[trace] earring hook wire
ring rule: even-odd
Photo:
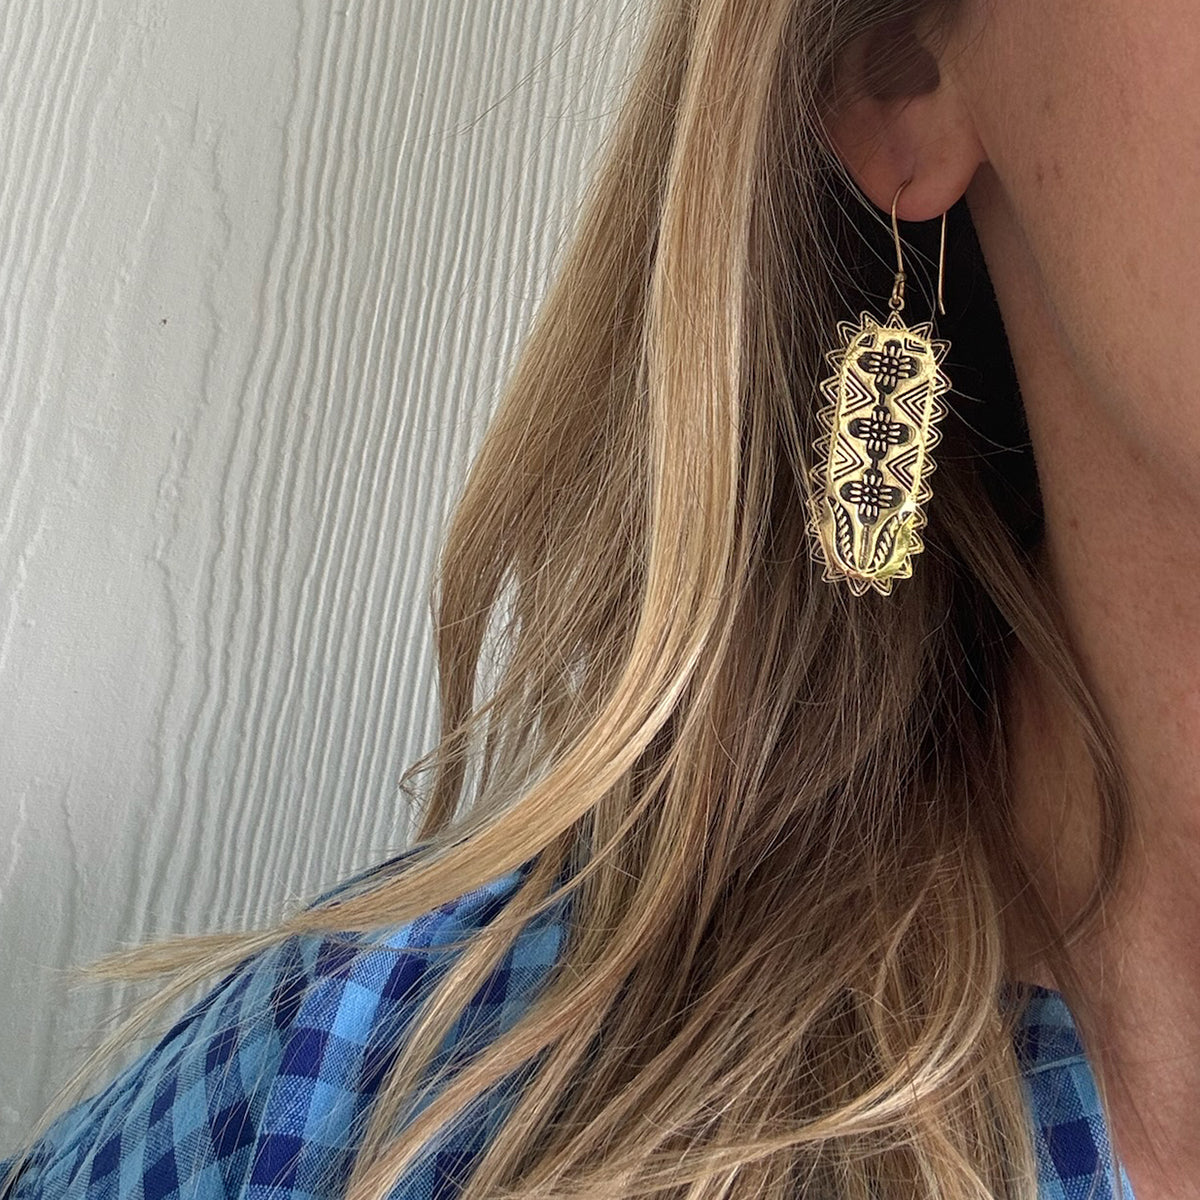
[[[891,207],[891,220],[897,259],[896,279],[888,306],[898,313],[902,309],[904,302],[904,285],[906,277],[903,264],[902,249],[896,210],[899,197],[904,188],[913,181],[911,177],[901,184],[894,197]],[[939,251],[937,301],[939,314],[945,315],[943,292],[946,224],[947,212],[943,211],[942,218]]]

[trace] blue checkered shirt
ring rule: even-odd
[[[154,1047],[94,1096],[64,1113],[37,1144],[26,1166],[0,1200],[331,1200],[341,1196],[362,1130],[362,1117],[403,1040],[414,1011],[452,964],[454,950],[420,953],[420,948],[458,939],[485,925],[510,899],[525,871],[524,866],[390,931],[369,935],[295,937],[246,961],[184,1015]],[[1058,993],[1036,988],[1018,1029],[1017,1050],[1026,1081],[1037,1154],[1040,1200],[1107,1200],[1115,1195],[1108,1140],[1094,1082],[1068,1010]],[[440,1049],[439,1061],[462,1062],[512,1025],[536,995],[564,945],[568,915],[565,901],[528,922],[504,960],[474,998]],[[446,1200],[459,1194],[462,1180],[515,1100],[524,1077],[512,1076],[465,1113],[465,1121],[431,1140],[391,1194],[392,1200]]]

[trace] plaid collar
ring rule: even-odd
[[[335,1200],[341,1195],[366,1112],[419,1004],[449,967],[454,951],[430,948],[471,934],[505,907],[525,871],[520,867],[396,929],[369,935],[299,937],[249,959],[185,1014],[152,1049],[92,1098],[65,1112],[35,1148],[32,1159],[2,1200]],[[1038,1165],[1039,1200],[1114,1200],[1114,1173],[1096,1088],[1066,1004],[1058,993],[1035,987],[1018,1023],[1017,1050],[1029,1098]],[[535,997],[565,944],[568,910],[559,904],[529,922],[439,1050],[439,1061],[462,1061],[512,1025]],[[397,1186],[389,1200],[453,1200],[460,1179],[507,1112],[523,1080],[515,1076],[465,1113],[463,1121],[438,1135]]]
[[[1039,1175],[1039,1200],[1104,1200],[1117,1194],[1113,1175],[1119,1176],[1124,1200],[1133,1200],[1133,1189],[1122,1166],[1115,1162],[1094,1076],[1067,1004],[1059,992],[1039,986],[1027,985],[1029,996],[1017,1027],[1015,1043],[1031,1108]]]

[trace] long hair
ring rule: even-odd
[[[1016,916],[1038,932],[1070,995],[1069,939],[1094,916],[1121,865],[1127,807],[1111,744],[1035,564],[1040,522],[1037,482],[999,313],[964,203],[951,210],[947,263],[950,394],[923,555],[890,596],[856,596],[822,581],[807,544],[806,490],[821,378],[836,321],[878,306],[891,284],[890,227],[847,179],[821,125],[842,50],[867,31],[923,26],[926,42],[951,30],[958,0],[662,0],[565,256],[501,399],[446,536],[432,595],[442,724],[438,746],[407,770],[401,785],[421,814],[407,868],[259,932],[183,940],[112,957],[107,974],[169,981],[97,1055],[103,1056],[196,983],[293,934],[393,927],[521,864],[530,866],[509,906],[470,942],[417,1017],[375,1100],[346,1196],[381,1200],[430,1136],[502,1077],[529,1068],[528,1082],[464,1187],[463,1197],[675,1197],[702,1200],[1031,1198],[1035,1175],[1007,988]],[[1103,834],[1096,888],[1073,923],[1056,925],[1021,861],[1010,803],[1003,683],[1018,645],[1059,681],[1094,758]],[[566,892],[572,897],[571,936],[545,991],[516,1025],[465,1065],[399,1135],[396,1122],[460,1013],[527,921]],[[901,38],[876,87],[911,65]]]

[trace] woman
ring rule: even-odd
[[[1200,1087],[1200,1016],[1193,973],[1200,706],[1192,679],[1195,454],[1200,438],[1183,332],[1200,318],[1190,254],[1200,201],[1200,25],[1185,0],[665,0],[573,245],[505,394],[444,548],[437,619],[444,735],[414,847],[272,930],[155,948],[109,962],[110,973],[167,978],[143,1018],[203,980],[228,973],[143,1059],[52,1125],[9,1170],[9,1197],[379,1197],[937,1197],[1194,1196],[1200,1148],[1189,1127]],[[842,323],[900,296],[912,337],[932,297],[945,213],[944,303],[924,344],[948,382],[933,489],[885,581],[839,572],[809,519],[833,425],[820,394]],[[916,435],[891,425],[905,371],[892,370],[849,497],[874,538],[902,490],[869,474]],[[475,706],[475,675],[494,611],[504,603],[504,667],[488,700]]]

